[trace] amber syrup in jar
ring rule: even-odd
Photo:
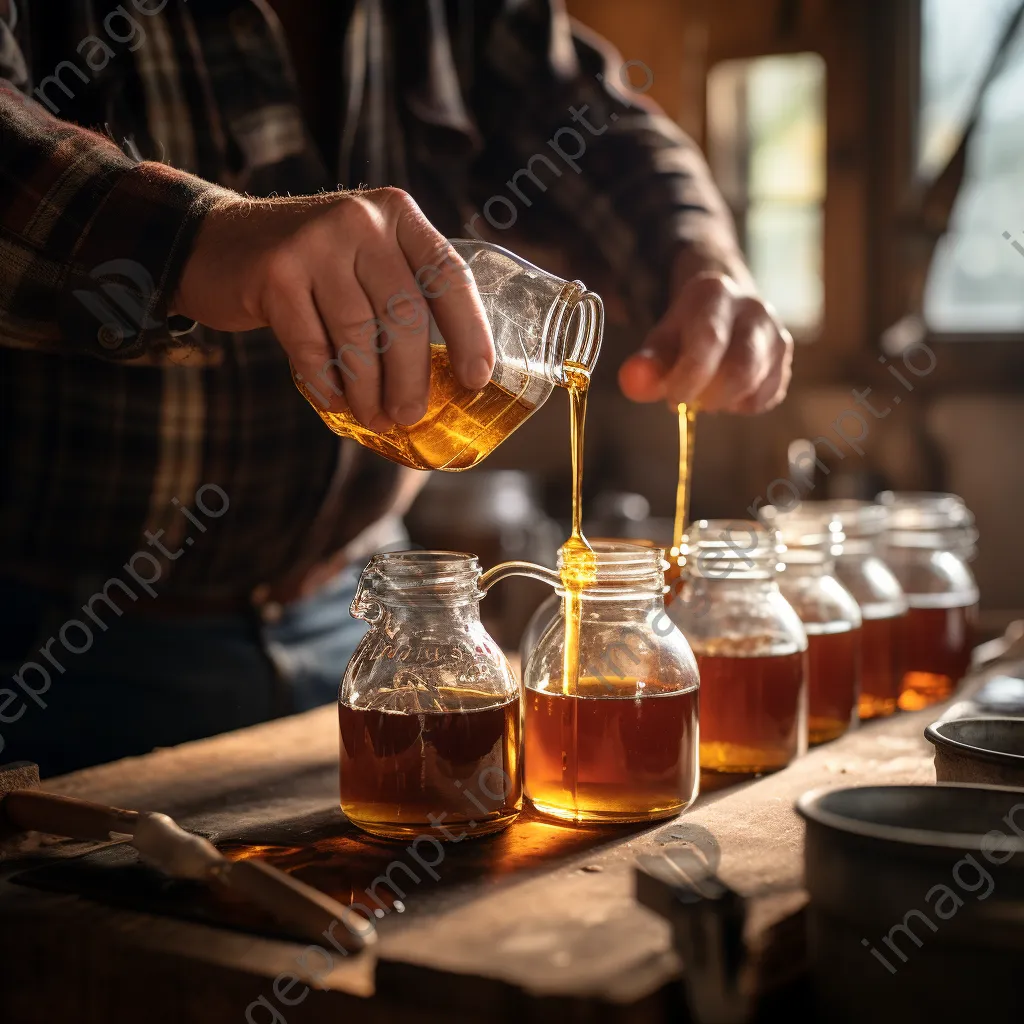
[[[752,638],[726,639],[702,645],[696,653],[701,686],[700,729],[700,765],[703,770],[724,773],[755,774],[780,770],[807,749],[807,652],[796,651],[779,654],[757,654],[768,646],[763,639]]]
[[[903,676],[898,706],[905,710],[918,710],[951,697],[970,666],[979,593],[969,562],[974,557],[977,535],[973,515],[957,494],[917,492],[884,492],[877,497],[888,514],[884,554],[905,591],[909,607],[901,638]]]
[[[519,764],[520,736],[520,701],[517,697],[495,706],[491,695],[462,690],[457,695],[441,693],[442,701],[449,704],[456,696],[462,707],[457,711],[423,711],[414,714],[356,708],[341,702],[339,712],[341,744],[340,773],[343,804],[346,816],[368,832],[397,838],[449,830],[453,839],[468,835],[484,835],[504,828],[518,815],[522,797]]]
[[[677,814],[694,799],[699,779],[697,762],[698,690],[660,692],[642,680],[627,678],[615,682],[623,694],[610,697],[606,680],[582,677],[575,698],[559,692],[527,689],[525,724],[527,743],[525,775],[531,802],[541,813],[568,820],[584,820],[594,823],[659,819]]]
[[[902,642],[907,613],[876,618],[868,618],[866,609],[861,632],[861,689],[858,708],[859,717],[864,720],[892,715],[897,709],[902,679]]]
[[[840,519],[803,505],[790,509],[766,506],[759,511],[763,522],[777,531],[781,543],[778,581],[781,592],[800,617],[808,638],[808,721],[809,743],[814,745],[835,740],[856,723],[861,682],[861,640],[862,612],[857,600],[836,576],[836,560],[846,539]]]
[[[918,710],[951,697],[959,681],[965,676],[970,665],[977,606],[973,603],[965,606],[949,607],[911,607],[903,623],[902,652],[904,669],[899,705],[902,710]]]
[[[808,638],[798,615],[779,587],[781,545],[776,532],[754,521],[700,520],[691,524],[681,546],[680,576],[666,614],[683,631],[696,656],[700,679],[700,768],[707,772],[753,774],[781,769],[807,750]]]

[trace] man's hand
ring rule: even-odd
[[[392,188],[290,199],[252,200],[231,196],[216,204],[203,223],[171,310],[217,330],[240,331],[271,327],[297,372],[338,411],[348,407],[362,424],[379,433],[395,423],[412,424],[426,414],[429,383],[429,313],[433,315],[446,342],[456,378],[469,389],[483,388],[493,370],[495,355],[488,323],[469,270],[405,192]]]
[[[701,410],[751,414],[770,410],[784,399],[791,375],[793,344],[791,336],[749,286],[742,288],[729,276],[716,270],[689,277],[676,292],[667,312],[646,338],[642,349],[623,364],[618,375],[623,394],[637,402],[667,401],[672,407],[679,403],[695,403]]]

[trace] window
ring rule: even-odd
[[[825,193],[825,63],[816,53],[800,53],[721,62],[710,71],[707,92],[707,151],[712,170],[735,217],[743,248],[760,289],[799,339],[807,340],[821,324],[823,305],[823,204]]]
[[[1018,32],[1002,71],[988,90],[972,140],[965,177],[955,206],[950,231],[937,247],[925,296],[925,318],[932,331],[953,334],[1019,332],[1024,328],[1024,237],[1024,190],[1021,186],[1024,147],[1024,30]],[[918,173],[929,175],[942,167],[954,153],[983,76],[1020,0],[922,0],[920,90],[921,99],[917,146]]]

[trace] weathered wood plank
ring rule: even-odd
[[[933,712],[870,725],[766,779],[705,794],[683,819],[632,833],[575,831],[527,817],[505,835],[447,848],[431,874],[419,868],[419,882],[403,887],[405,913],[388,908],[381,922],[377,960],[333,957],[329,972],[314,952],[306,955],[306,970],[322,987],[291,1008],[273,996],[274,978],[283,972],[297,973],[303,946],[5,883],[0,890],[0,1019],[15,1021],[103,1021],[145,999],[147,1021],[244,1020],[247,1007],[262,996],[288,1024],[358,1012],[360,1021],[391,1019],[399,1007],[408,1019],[513,1019],[519,1014],[563,1020],[570,1007],[594,1020],[661,1020],[668,1014],[680,969],[664,922],[634,903],[632,873],[635,857],[686,840],[686,825],[703,825],[721,846],[720,874],[737,891],[754,897],[749,931],[755,941],[801,905],[802,826],[791,806],[802,791],[822,785],[932,781],[931,750],[920,735]],[[270,858],[337,896],[354,896],[406,848],[356,836],[336,809],[336,717],[329,708],[232,734],[81,772],[47,784],[56,791],[128,807],[164,810],[225,845],[265,843]],[[62,848],[57,845],[32,862],[54,863]],[[270,1007],[253,1009],[255,1021],[274,1020]],[[49,981],[56,971],[64,982],[58,989]]]

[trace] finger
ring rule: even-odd
[[[355,263],[356,276],[373,306],[375,323],[371,331],[370,345],[383,362],[382,402],[385,413],[395,422],[411,426],[426,414],[429,388],[429,315],[426,301],[420,293],[402,252],[393,245],[369,246],[359,250]]]
[[[788,331],[776,324],[774,353],[772,369],[755,393],[739,403],[735,411],[742,414],[752,415],[771,410],[781,403],[787,393],[792,374],[793,341]]]
[[[416,205],[410,200],[399,206],[396,228],[397,239],[422,293],[426,297],[439,330],[445,341],[456,378],[466,387],[477,390],[487,383],[494,369],[495,351],[489,324],[472,275],[465,263],[443,236],[432,226]]]
[[[268,295],[265,301],[265,312],[276,337],[288,356],[297,379],[317,406],[324,411],[341,412],[347,408],[344,398],[344,389],[340,375],[335,367],[330,365],[331,353],[329,338],[311,294],[306,288],[296,289],[279,289]]]
[[[381,434],[394,424],[383,410],[381,398],[381,372],[380,357],[376,350],[377,339],[373,307],[366,295],[354,280],[340,288],[334,275],[317,281],[314,285],[314,300],[329,334],[333,353],[327,361],[340,376],[346,401],[356,419],[371,430]]]
[[[702,275],[689,282],[648,336],[642,349],[622,365],[619,375],[620,386],[627,397],[637,401],[667,400],[674,403],[695,401],[714,375],[727,349],[735,289],[728,280],[720,275]]]
[[[727,351],[714,378],[701,396],[701,407],[709,411],[734,411],[742,401],[755,394],[772,369],[775,331],[774,325],[761,303],[754,299],[742,299],[739,305]]]

